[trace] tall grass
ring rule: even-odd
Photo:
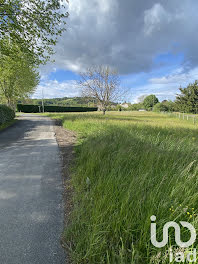
[[[53,116],[62,119],[65,127],[78,132],[79,140],[76,149],[76,164],[72,174],[72,182],[75,191],[74,200],[74,208],[70,225],[65,231],[65,241],[70,246],[74,263],[88,263],[92,264],[99,263],[124,264],[169,263],[167,257],[163,262],[158,249],[152,246],[150,240],[150,217],[156,214],[159,239],[161,239],[163,225],[168,221],[186,221],[193,222],[194,226],[198,229],[198,164],[197,160],[198,142],[197,127],[187,121],[182,121],[173,117],[160,114],[131,112],[133,113],[110,113],[105,116],[98,114],[68,114]],[[175,244],[173,231],[170,236],[169,244]],[[183,241],[188,240],[189,234],[183,231]]]

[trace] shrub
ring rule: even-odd
[[[179,111],[178,110],[176,103],[171,101],[164,101],[166,102],[162,102],[165,106],[166,104],[166,108],[167,107],[169,112]]]
[[[156,112],[167,112],[168,111],[168,107],[164,104],[162,103],[158,103],[154,106],[153,111]]]
[[[136,103],[138,104],[133,104],[129,106],[128,110],[133,111],[137,111],[141,109],[144,109],[144,107],[143,103]]]
[[[84,112],[97,111],[97,108],[95,107],[72,107],[54,106],[45,106],[45,112]],[[39,113],[39,105],[28,105],[18,104],[17,107],[18,111],[21,112],[19,111],[26,113]],[[40,106],[40,110],[42,113],[42,106]]]
[[[7,122],[11,121],[15,118],[15,114],[14,110],[13,110],[5,105],[0,105],[0,125],[1,125]]]
[[[164,101],[160,103],[158,103],[156,104],[153,109],[154,112],[171,112],[176,111],[175,104],[174,102],[170,101]]]

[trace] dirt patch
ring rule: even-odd
[[[72,201],[73,191],[71,182],[70,169],[74,161],[74,145],[76,141],[76,136],[75,132],[68,130],[63,128],[60,120],[56,120],[54,129],[55,131],[57,143],[58,143],[60,151],[62,163],[62,170],[64,189],[64,221],[65,227],[68,225],[73,204],[72,205]],[[61,243],[64,248],[68,251],[68,246],[65,245],[64,240],[63,238],[61,242]],[[68,255],[67,257],[67,264],[72,262],[68,261]]]

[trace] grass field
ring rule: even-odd
[[[170,263],[165,252],[170,245],[175,245],[173,229],[171,230],[169,244],[163,251],[152,246],[150,239],[150,217],[156,214],[157,220],[158,241],[162,239],[162,228],[167,221],[187,221],[193,224],[198,230],[198,163],[197,159],[198,151],[198,126],[189,121],[184,121],[167,115],[148,112],[109,112],[104,116],[100,113],[85,113],[51,114],[50,117],[62,119],[64,127],[78,132],[78,142],[76,146],[76,162],[72,172],[72,183],[74,187],[74,207],[71,217],[71,224],[65,231],[65,240],[70,247],[74,263],[85,263],[94,264],[99,263],[126,264]],[[182,240],[188,240],[189,235],[185,228],[182,233]]]

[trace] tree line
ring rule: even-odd
[[[195,83],[190,84],[185,88],[179,88],[180,93],[176,95],[176,97],[175,101],[168,100],[164,100],[160,103],[159,100],[155,95],[144,96],[140,96],[138,104],[133,104],[129,106],[129,110],[134,110],[145,109],[148,111],[152,110],[158,112],[172,112],[176,111],[181,112],[196,114],[198,114],[198,81],[193,82]]]
[[[18,101],[19,104],[26,104],[39,105],[41,106],[43,102],[45,106],[71,106],[76,107],[74,106],[91,107],[97,107],[97,100],[91,97],[63,97],[61,98],[40,99],[31,99],[27,98]]]
[[[99,108],[105,115],[106,110],[138,110],[143,109],[149,111],[164,112],[168,111],[170,112],[177,111],[189,113],[198,114],[198,81],[196,81],[192,84],[190,84],[185,88],[179,88],[180,92],[176,97],[176,101],[166,100],[160,102],[156,96],[152,94],[147,96],[143,96],[139,97],[139,102],[136,104],[128,104],[129,107],[127,108],[122,107],[122,105],[112,105],[112,102],[121,101],[123,95],[126,95],[127,90],[120,86],[120,81],[118,73],[115,69],[113,69],[108,66],[96,66],[88,68],[88,70],[80,74],[80,79],[78,83],[82,88],[83,93],[86,97],[90,97],[95,99],[98,103]]]

